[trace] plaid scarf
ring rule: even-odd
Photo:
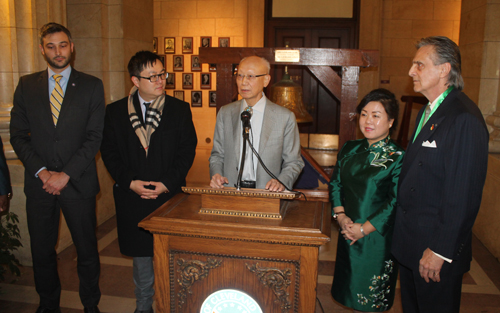
[[[141,143],[146,153],[146,157],[148,155],[148,151],[150,140],[152,134],[158,126],[160,124],[165,101],[165,94],[158,97],[151,103],[146,111],[145,118],[145,127],[141,122],[138,114],[135,110],[133,99],[134,95],[138,90],[136,86],[133,86],[130,92],[128,100],[128,108],[129,118],[133,128]]]

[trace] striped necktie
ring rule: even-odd
[[[60,111],[64,96],[64,93],[61,86],[59,82],[63,76],[59,75],[55,74],[57,75],[53,75],[53,77],[55,81],[55,86],[50,96],[50,99],[51,109],[54,125],[57,125],[57,123],[59,116]]]

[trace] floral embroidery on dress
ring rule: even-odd
[[[385,261],[384,273],[380,276],[375,275],[370,279],[371,285],[368,287],[370,295],[366,296],[363,294],[357,294],[358,299],[358,303],[362,305],[368,305],[370,302],[372,308],[381,309],[384,311],[388,310],[389,307],[388,300],[385,295],[389,295],[391,286],[389,280],[390,276],[388,275],[393,272],[394,264],[393,260]]]
[[[402,155],[402,151],[397,151],[396,148],[387,144],[390,138],[389,136],[386,140],[383,140],[373,145],[371,148],[381,148],[383,152],[379,152],[371,151],[370,154],[374,154],[374,158],[370,163],[371,166],[378,167],[383,167],[387,169],[386,163],[389,162],[394,162],[394,160],[390,158],[391,156],[396,155]]]

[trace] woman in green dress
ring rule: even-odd
[[[365,96],[357,108],[359,116],[359,126],[366,139],[347,141],[339,153],[337,164],[330,184],[333,215],[342,230],[339,236],[334,277],[331,293],[335,300],[346,306],[362,312],[379,312],[389,310],[393,303],[398,272],[396,263],[390,252],[393,229],[398,181],[401,168],[404,150],[391,139],[389,134],[397,125],[399,106],[394,94],[384,89],[376,89]]]

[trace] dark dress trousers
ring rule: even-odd
[[[489,135],[482,115],[477,105],[462,92],[453,89],[423,127],[417,138],[409,146],[406,152],[399,180],[398,201],[392,249],[393,254],[401,265],[401,289],[403,293],[413,289],[420,284],[424,290],[436,290],[418,301],[419,311],[414,311],[407,308],[403,297],[404,312],[454,312],[459,308],[460,298],[447,297],[444,293],[461,287],[462,275],[469,270],[472,257],[471,244],[472,228],[479,209],[487,170],[488,144]],[[451,264],[445,261],[441,273],[441,282],[437,283],[431,282],[427,284],[419,274],[419,261],[427,248],[440,255],[453,260]],[[406,270],[409,275],[413,275],[414,284],[406,284],[410,279],[402,278]],[[417,125],[424,111],[425,107],[418,113]]]
[[[96,306],[101,298],[98,284],[100,268],[95,231],[96,224],[95,205],[95,197],[99,190],[95,161],[95,157],[101,142],[105,107],[103,85],[100,79],[72,69],[67,85],[57,127],[54,126],[50,107],[47,70],[21,77],[15,92],[10,127],[12,146],[25,167],[25,183],[24,190],[27,197],[26,209],[31,243],[36,289],[40,296],[40,306],[48,308],[58,308],[61,288],[57,270],[55,246],[57,242],[60,212],[61,207],[78,254],[78,273],[80,280],[80,298],[85,307]],[[70,180],[59,196],[50,195],[42,189],[43,183],[35,174],[44,166],[50,171],[63,172],[70,176]]]
[[[181,186],[185,186],[185,178],[194,160],[197,139],[189,104],[167,95],[165,101],[161,122],[151,137],[149,151],[147,156],[131,124],[128,113],[128,97],[122,99],[107,106],[103,140],[101,148],[101,156],[109,172],[116,183],[113,188],[117,218],[117,225],[120,250],[122,254],[133,257],[153,257],[153,237],[151,233],[138,227],[138,223],[168,200],[181,191]],[[163,182],[170,192],[161,194],[157,199],[143,199],[129,188],[132,180]],[[134,106],[143,123],[137,92],[134,96]]]

